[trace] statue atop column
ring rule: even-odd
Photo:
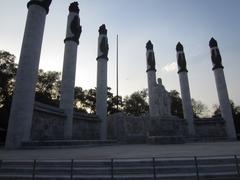
[[[222,69],[224,68],[222,64],[222,60],[219,49],[218,50],[218,45],[216,40],[214,38],[210,38],[212,39],[210,40],[209,45],[211,49],[211,58],[213,66],[212,70],[214,70],[218,68],[222,68]]]
[[[146,49],[149,51],[147,59],[147,71],[152,71],[150,70],[156,71],[155,66],[155,58],[153,50],[153,45],[150,40],[149,40],[146,45]]]
[[[107,30],[105,24],[104,24],[100,26],[99,31],[99,35],[102,35],[102,37],[100,41],[99,52],[99,57],[97,59],[101,58],[105,58],[108,59],[108,54],[109,48],[107,36]]]

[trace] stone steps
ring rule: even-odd
[[[24,180],[33,179],[31,175],[35,175],[35,180],[70,180],[71,174],[74,180],[109,180],[113,177],[114,180],[153,180],[155,175],[155,179],[168,180],[197,180],[197,171],[201,180],[215,180],[220,179],[231,180],[240,179],[239,170],[239,166],[236,162],[240,163],[240,156],[222,156],[218,157],[198,157],[197,160],[192,157],[169,158],[123,159],[101,160],[73,160],[75,161],[67,160],[42,160],[32,161],[2,160],[0,166],[0,180]]]
[[[117,141],[113,140],[108,140],[104,141],[100,140],[54,140],[40,141],[35,140],[37,141],[23,142],[22,143],[22,148],[25,149],[43,149],[60,148],[69,148],[89,146],[110,145],[117,143]]]

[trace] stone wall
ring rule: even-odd
[[[73,139],[84,140],[96,140],[100,139],[100,123],[101,121],[94,115],[89,114],[77,113],[75,111],[74,115],[73,126]]]
[[[227,135],[225,127],[225,121],[221,118],[204,118],[200,119],[195,119],[195,127],[197,135],[200,139],[207,140],[209,140],[219,138],[223,138],[227,137]]]
[[[137,117],[133,116],[129,116],[123,113],[119,113],[108,116],[108,139],[115,139],[121,142],[138,143],[146,142],[146,139],[150,137],[157,137],[162,139],[165,138],[172,139],[168,137],[180,139],[184,137],[186,142],[188,137],[187,123],[184,119],[180,119],[173,116],[169,117],[151,117],[151,118],[147,115]],[[219,138],[226,138],[227,136],[225,128],[225,122],[220,118],[203,118],[201,119],[195,119],[194,123],[196,131],[196,136],[197,140],[204,140],[210,141],[215,140]]]
[[[32,140],[48,140],[59,139],[63,139],[64,121],[66,118],[64,111],[58,108],[47,105],[40,103],[35,103],[34,111],[33,115],[32,128],[31,134]]]
[[[64,122],[66,119],[66,115],[62,109],[44,104],[36,102],[35,104],[32,125],[32,129],[31,134],[32,140],[59,140],[64,138]],[[99,139],[100,123],[100,122],[95,115],[84,114],[80,113],[74,113],[73,128],[73,139],[84,140],[94,140]]]
[[[185,138],[188,136],[187,129],[187,123],[184,119],[180,119],[176,117],[160,117],[151,118],[147,115],[135,117],[136,116],[129,116],[123,113],[117,113],[112,115],[108,116],[108,139],[117,140],[122,143],[145,143],[149,137],[156,137],[160,138],[169,137],[181,137]],[[35,103],[32,127],[32,140],[59,140],[64,138],[64,122],[66,119],[66,115],[62,109],[39,103]],[[97,115],[92,115],[74,112],[73,129],[73,139],[84,140],[95,140],[100,139],[100,122],[96,116]],[[225,127],[225,122],[220,118],[207,118],[203,119],[195,119],[196,136],[198,140],[214,140],[214,139],[227,137]]]

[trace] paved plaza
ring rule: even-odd
[[[58,149],[50,149],[18,150],[8,150],[1,148],[0,151],[0,159],[22,159],[26,160],[37,159],[62,159],[60,160],[69,159],[78,159],[85,160],[98,159],[121,158],[139,158],[162,157],[190,156],[198,156],[233,155],[240,155],[240,141],[234,142],[224,142],[202,143],[192,143],[173,145],[148,145],[144,144],[134,145],[116,145],[102,146],[86,147]]]

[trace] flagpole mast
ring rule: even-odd
[[[116,49],[116,89],[117,103],[117,112],[119,110],[118,97],[119,93],[118,95],[118,34],[117,34]]]

